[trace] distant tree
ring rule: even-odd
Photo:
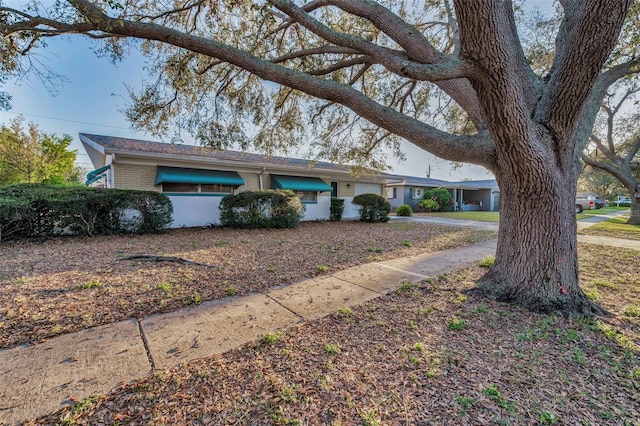
[[[76,151],[70,151],[69,147],[73,139],[67,135],[60,137],[53,134],[41,133],[33,122],[28,125],[28,129],[23,130],[23,117],[18,117],[11,122],[10,126],[3,125],[0,129],[0,185],[5,185],[21,183],[76,184],[81,182],[81,170],[74,165],[76,158]]]
[[[604,170],[590,166],[585,164],[578,181],[578,191],[595,193],[605,198],[611,198],[618,194],[622,193],[627,190],[622,185],[618,179]]]
[[[590,143],[582,153],[581,158],[589,166],[606,172],[617,179],[630,195],[631,201],[631,214],[627,223],[636,225],[640,225],[640,158],[638,154],[640,149],[640,115],[634,107],[639,102],[633,98],[640,90],[640,88],[627,88],[623,95],[617,97],[613,94],[607,95],[601,107],[602,116],[590,137]]]

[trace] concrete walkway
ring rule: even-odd
[[[0,424],[14,424],[49,413],[63,406],[96,394],[106,393],[121,383],[141,378],[153,370],[169,368],[183,362],[220,353],[257,339],[266,334],[327,315],[347,306],[354,306],[399,288],[403,282],[416,282],[458,269],[495,253],[496,239],[468,247],[361,265],[326,276],[318,277],[284,287],[272,289],[264,294],[256,294],[203,303],[196,307],[148,317],[140,321],[133,319],[60,336],[39,344],[0,351]]]

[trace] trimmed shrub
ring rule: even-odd
[[[439,205],[439,211],[443,211],[447,211],[452,204],[452,200],[450,191],[446,189],[442,188],[437,188],[433,189],[427,190],[423,193],[422,200],[433,200]],[[438,210],[426,210],[429,211],[438,211]]]
[[[341,220],[344,212],[344,199],[336,198],[332,198],[330,205],[330,221],[337,221]]]
[[[396,214],[399,216],[412,216],[413,211],[412,210],[410,206],[406,204],[401,204],[396,210]]]
[[[418,206],[423,210],[427,212],[435,212],[440,210],[441,206],[435,201],[431,199],[423,199],[419,201]]]
[[[0,188],[0,240],[53,237],[59,235],[87,235],[125,233],[153,233],[164,229],[172,222],[172,206],[170,200],[163,194],[151,191],[121,190],[75,186],[57,186],[42,184],[22,184]]]
[[[375,222],[385,222],[389,220],[388,214],[389,215],[391,208],[390,202],[384,197],[378,194],[371,193],[361,194],[354,197],[352,203],[359,206],[360,221]]]
[[[285,190],[267,191],[245,191],[235,195],[228,195],[223,198],[219,207],[221,212],[220,219],[223,226],[248,229],[263,228],[293,228],[298,226],[304,214],[305,207],[294,192]]]

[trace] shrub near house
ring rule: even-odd
[[[354,197],[352,203],[355,205],[359,206],[360,220],[370,222],[385,222],[389,220],[388,216],[391,210],[391,205],[389,201],[381,195],[372,193],[368,193],[364,194],[361,194]]]
[[[412,216],[413,212],[410,206],[406,204],[401,204],[396,210],[396,214],[399,216]]]
[[[263,228],[293,228],[298,226],[304,214],[305,206],[301,202],[299,198],[293,191],[285,190],[271,190],[269,191],[244,191],[238,194],[225,196],[220,203],[220,219],[223,226],[248,229]]]
[[[88,235],[126,233],[152,233],[165,229],[172,221],[172,206],[170,200],[162,194],[150,191],[145,191],[59,186],[40,184],[21,184],[0,188],[0,241],[30,238],[44,238],[62,235]]]
[[[430,212],[435,211],[448,211],[452,204],[452,200],[450,191],[446,189],[442,188],[435,188],[427,190],[423,193],[422,199],[418,205],[426,211]]]

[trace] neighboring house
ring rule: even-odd
[[[454,203],[452,210],[469,210],[492,211],[499,210],[500,200],[500,194],[496,180],[451,182],[435,179],[396,175],[388,176],[386,188],[386,195],[394,210],[401,204],[408,204],[414,211],[418,210],[418,204],[426,190],[437,188],[444,188],[450,191]]]
[[[318,162],[232,151],[220,151],[198,146],[164,143],[80,133],[80,139],[96,170],[87,174],[87,184],[97,184],[109,188],[147,190],[165,193],[172,201],[174,213],[172,227],[202,226],[219,223],[219,204],[223,196],[249,190],[276,189],[289,189],[295,191],[307,207],[303,220],[329,220],[330,201],[333,196],[345,199],[344,219],[358,217],[357,207],[351,203],[354,196],[365,193],[375,193],[383,195],[387,175],[353,177],[349,172],[349,168],[326,162]]]
[[[397,175],[388,179],[386,190],[386,196],[394,211],[399,206],[403,204],[409,205],[413,211],[418,211],[418,203],[422,198],[424,191],[436,188],[445,187],[449,182],[436,179]]]

